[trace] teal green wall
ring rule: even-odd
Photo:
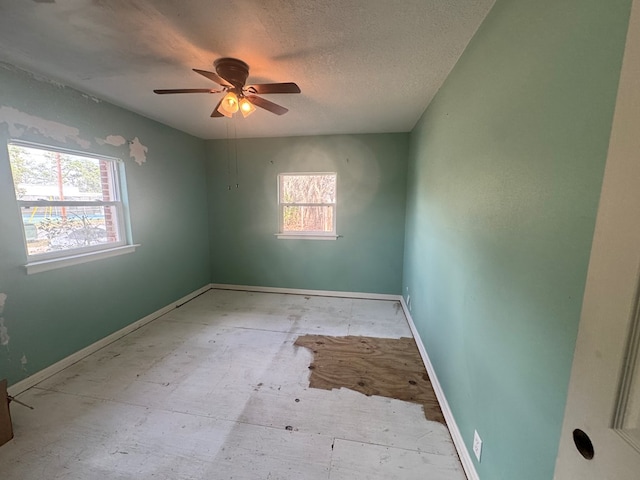
[[[5,142],[11,137],[85,151],[70,137],[56,141],[30,129],[9,133],[8,124],[0,118],[0,291],[8,295],[3,315],[10,339],[9,346],[0,346],[0,378],[8,378],[12,384],[209,283],[208,213],[205,174],[205,142],[103,102],[98,102],[71,89],[39,81],[27,74],[0,64],[0,109],[10,107],[31,117],[59,123],[48,132],[53,135],[67,127],[79,129],[76,136],[91,143],[89,151],[122,158],[125,164],[133,238],[141,246],[135,253],[26,276],[23,266],[26,262],[21,230],[21,220],[14,196]],[[112,134],[131,139],[137,137],[148,149],[145,163],[140,166],[130,157],[128,147],[100,146],[96,140]],[[28,362],[23,370],[20,360],[24,354]]]
[[[412,314],[470,452],[475,428],[484,440],[482,462],[476,467],[482,480],[540,480],[552,478],[577,330],[630,7],[630,0],[499,0],[411,135],[403,294],[411,296]]]
[[[134,242],[142,244],[136,253],[27,276],[24,271],[25,256],[6,150],[0,147],[0,291],[8,295],[3,317],[11,338],[8,346],[0,346],[0,376],[14,383],[212,281],[218,283],[396,294],[410,295],[411,312],[469,449],[475,428],[484,439],[482,462],[476,466],[482,480],[539,480],[552,478],[579,316],[631,0],[499,0],[412,133],[302,137],[205,142],[67,88],[43,82],[15,69],[0,66],[0,105],[71,128],[91,144],[89,151],[124,158]],[[338,241],[277,240],[276,174],[297,171],[336,171],[338,175]],[[138,139],[148,147],[147,162],[139,166],[128,155],[128,148],[101,145],[95,140],[112,134]],[[53,140],[31,129],[21,129],[14,137],[81,150],[72,138]],[[10,138],[7,124],[0,119],[0,145]]]
[[[237,151],[239,178],[235,179],[235,144],[224,140],[208,142],[208,172],[212,278],[214,283],[394,294],[400,294],[404,233],[404,215],[408,134],[377,134],[373,135],[347,135],[238,140]],[[281,240],[274,236],[278,229],[277,188],[277,174],[285,172],[338,172],[337,209],[337,231],[342,237],[335,241],[315,240]]]

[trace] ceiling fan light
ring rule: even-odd
[[[228,118],[232,118],[234,114],[230,113],[229,113],[223,109],[222,105],[218,107],[217,111],[224,116]]]
[[[245,118],[252,114],[256,109],[255,107],[250,101],[243,97],[243,98],[240,99],[239,103],[239,107],[242,114],[244,118]]]
[[[237,95],[233,92],[228,92],[223,99],[218,109],[219,112],[228,117],[232,116],[236,112],[237,112],[239,107],[238,104],[238,99]]]

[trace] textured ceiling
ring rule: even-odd
[[[202,138],[225,138],[228,125],[235,125],[238,137],[255,137],[345,133],[410,132],[494,3],[495,0],[183,0],[22,0],[0,3],[0,59]],[[220,95],[198,94],[158,96],[152,93],[153,88],[215,88],[215,84],[190,69],[213,70],[213,60],[225,56],[240,58],[250,65],[249,83],[294,81],[301,87],[302,95],[268,95],[264,97],[291,109],[281,117],[260,109],[247,119],[228,120],[209,117]]]

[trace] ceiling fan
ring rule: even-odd
[[[196,73],[200,74],[220,85],[222,89],[155,89],[155,94],[204,93],[226,93],[223,98],[219,101],[210,117],[230,117],[239,110],[246,117],[255,111],[257,106],[277,115],[282,115],[288,112],[288,109],[258,96],[264,94],[283,94],[300,93],[301,91],[297,84],[290,82],[245,85],[248,76],[249,66],[241,60],[233,58],[221,58],[214,61],[215,72],[193,69]]]

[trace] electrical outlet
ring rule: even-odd
[[[478,461],[479,462],[480,462],[482,449],[482,441],[477,431],[478,430],[474,430],[473,449],[473,451]]]

